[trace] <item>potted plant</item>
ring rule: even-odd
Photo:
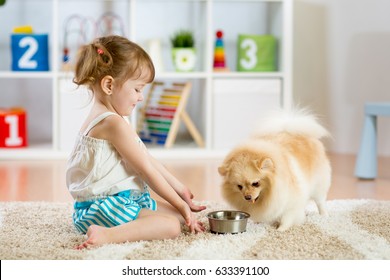
[[[194,47],[194,39],[192,31],[186,30],[179,30],[170,38],[172,46],[172,53],[173,63],[177,71],[190,71],[194,70],[196,61],[196,51]]]

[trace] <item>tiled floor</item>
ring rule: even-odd
[[[64,160],[54,161],[0,161],[0,201],[55,201],[60,202],[73,201],[65,186],[65,169],[66,163]],[[344,155],[334,154],[329,156],[332,162],[333,174],[332,185],[327,199],[346,199],[361,198],[385,200],[390,200],[390,158],[380,158],[379,163],[378,178],[375,180],[358,180],[353,175],[355,157],[350,155]],[[195,196],[195,200],[206,200],[223,201],[220,195],[220,186],[221,179],[217,171],[217,169],[222,160],[166,160],[162,161],[169,170],[191,189]]]

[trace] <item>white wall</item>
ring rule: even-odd
[[[323,120],[333,135],[333,140],[328,143],[329,150],[340,153],[355,154],[359,148],[364,112],[364,102],[381,101],[390,102],[390,0],[295,0],[294,11],[294,99],[302,105],[307,105],[323,117]],[[378,119],[378,151],[380,155],[390,156],[390,118],[383,117]]]

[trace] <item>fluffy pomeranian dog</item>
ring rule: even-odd
[[[235,208],[249,213],[252,220],[276,225],[279,231],[284,231],[294,225],[303,223],[305,219],[305,208],[309,200],[314,200],[321,215],[326,214],[325,202],[331,182],[331,168],[321,138],[329,136],[328,131],[318,123],[315,117],[303,109],[277,112],[262,120],[261,125],[251,138],[235,148],[227,155],[222,164],[218,169],[219,173],[223,178],[222,189],[222,194],[225,200]]]

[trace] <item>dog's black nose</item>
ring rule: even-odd
[[[245,195],[245,199],[247,200],[251,200],[252,199],[251,195]]]

